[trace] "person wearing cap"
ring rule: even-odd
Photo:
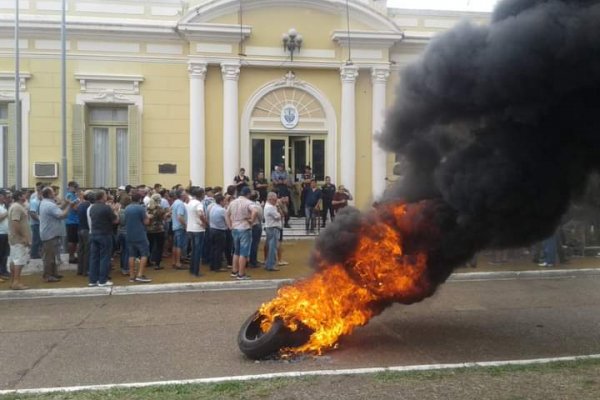
[[[10,252],[9,261],[11,273],[11,278],[10,287],[14,290],[24,290],[29,288],[21,283],[21,272],[23,267],[29,263],[29,248],[32,238],[29,223],[28,213],[25,208],[26,196],[24,191],[20,190],[16,190],[13,194],[13,202],[8,211],[9,228],[8,239],[10,247]]]
[[[230,203],[226,213],[226,220],[228,226],[232,231],[234,249],[233,262],[231,276],[239,280],[245,280],[250,278],[246,273],[246,269],[247,261],[250,255],[252,240],[252,232],[251,227],[257,215],[256,209],[253,207],[253,203],[249,198],[251,191],[248,187],[244,187],[241,192],[239,197]]]
[[[78,260],[75,255],[77,250],[79,229],[79,216],[75,208],[71,208],[65,221],[66,226],[67,238],[68,243],[67,248],[69,256],[69,263],[78,264]],[[78,183],[74,181],[68,182],[67,191],[65,197],[70,203],[76,204],[80,201],[79,196],[79,187]]]

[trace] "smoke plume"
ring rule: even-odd
[[[383,195],[382,203],[408,202],[421,210],[408,232],[405,226],[396,226],[406,239],[404,246],[407,253],[426,250],[428,257],[428,274],[434,285],[443,282],[455,267],[465,262],[478,250],[488,247],[522,246],[550,236],[572,200],[583,192],[587,177],[600,166],[600,1],[504,0],[495,8],[489,25],[482,26],[466,21],[433,39],[419,59],[403,70],[395,102],[388,114],[380,142],[385,149],[399,155],[405,167],[402,178]],[[339,263],[354,249],[361,225],[373,217],[373,212],[365,214],[350,211],[341,214],[316,243],[319,260]]]

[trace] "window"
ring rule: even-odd
[[[8,146],[8,104],[3,102],[0,106],[0,187],[4,187],[8,186],[7,168],[8,158],[7,150]]]
[[[252,141],[252,162],[250,174],[254,180],[260,170],[264,171],[266,177],[271,171],[265,171],[265,162],[266,158],[265,151],[265,139],[261,138],[253,138]]]
[[[89,154],[88,167],[90,182],[93,187],[114,187],[127,184],[128,172],[128,107],[88,107],[89,126],[88,138]]]
[[[305,166],[311,165],[313,174],[318,181],[324,181],[325,173],[326,149],[326,139],[324,135],[314,135],[309,136],[288,134],[269,134],[253,133],[251,140],[252,145],[251,152],[251,169],[250,173],[252,177],[256,176],[259,170],[263,170],[268,180],[276,164],[284,163],[286,170],[291,170],[294,178],[298,180],[304,171]]]
[[[311,141],[312,151],[312,171],[315,176],[316,180],[321,181],[325,180],[325,139],[314,139]]]

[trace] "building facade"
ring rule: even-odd
[[[161,184],[229,185],[241,166],[252,176],[263,169],[268,179],[276,163],[284,163],[294,176],[309,164],[319,181],[330,175],[334,183],[345,185],[355,196],[356,204],[362,207],[381,194],[393,174],[394,156],[381,151],[374,138],[383,126],[387,106],[392,103],[401,68],[416,58],[433,36],[451,27],[465,17],[485,24],[488,14],[389,9],[382,0],[113,0],[68,0],[67,23],[67,180],[76,179],[84,187],[113,187],[125,184]],[[61,158],[61,83],[60,0],[21,0],[20,5],[20,89],[22,133],[22,185],[33,186],[36,180],[60,180],[54,170]],[[0,108],[1,156],[0,187],[16,183],[15,116],[14,0],[0,0]],[[282,35],[295,33],[302,36],[302,44],[291,53],[283,44]]]

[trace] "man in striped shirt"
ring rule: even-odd
[[[227,225],[232,231],[234,246],[233,266],[231,276],[239,280],[245,280],[250,278],[246,273],[246,265],[250,254],[252,239],[252,232],[251,227],[257,215],[257,212],[249,198],[251,191],[248,187],[244,187],[241,191],[240,195],[236,200],[232,201],[227,209],[226,217]]]

